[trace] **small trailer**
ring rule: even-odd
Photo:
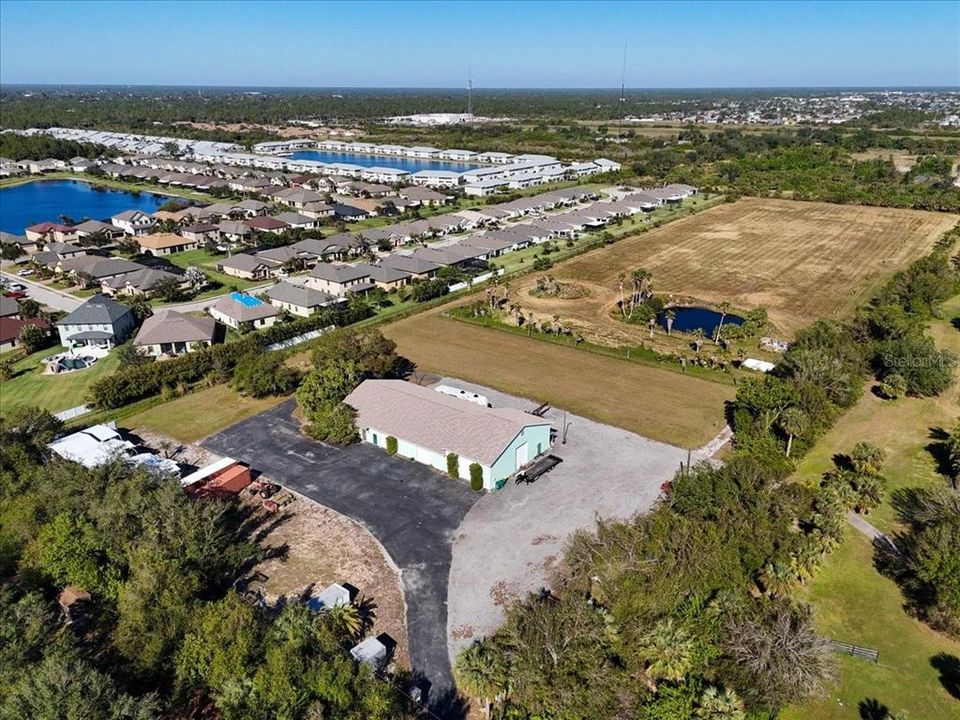
[[[534,482],[540,477],[554,468],[562,462],[562,458],[554,455],[545,455],[536,459],[529,465],[517,473],[515,477],[516,484],[524,483],[529,484]]]

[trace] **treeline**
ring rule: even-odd
[[[94,469],[50,457],[45,445],[61,431],[62,424],[45,411],[25,409],[11,413],[0,429],[0,717],[153,720],[167,717],[383,719],[405,717],[406,704],[394,688],[352,661],[347,651],[356,640],[356,628],[335,613],[314,614],[294,599],[273,612],[244,605],[231,583],[263,555],[253,541],[257,523],[226,501],[190,501],[177,482],[117,463]]]
[[[275,325],[264,330],[249,334],[235,342],[219,344],[159,363],[137,364],[122,368],[112,375],[99,379],[91,386],[90,401],[99,409],[114,409],[162,392],[166,387],[182,395],[190,384],[207,377],[213,382],[224,382],[229,380],[238,361],[246,355],[261,353],[269,345],[287,340],[301,334],[326,327],[348,325],[372,316],[373,309],[366,303],[341,303],[334,307],[324,309],[309,317]]]
[[[652,511],[628,521],[600,522],[594,532],[579,532],[570,540],[553,586],[510,607],[502,629],[464,649],[454,665],[458,683],[485,705],[510,718],[629,717],[655,719],[774,717],[780,708],[819,693],[832,676],[832,663],[824,640],[815,630],[810,607],[795,598],[795,587],[812,579],[826,555],[841,544],[848,511],[866,512],[878,503],[885,487],[882,451],[867,443],[857,443],[817,487],[786,482],[796,459],[861,395],[868,374],[912,394],[937,394],[949,384],[957,359],[928,345],[922,330],[939,303],[959,290],[960,276],[949,256],[960,230],[947,233],[932,254],[895,275],[851,323],[819,322],[800,334],[775,374],[741,383],[731,411],[735,434],[732,457],[722,466],[704,463],[678,473]],[[912,561],[897,568],[904,588],[914,588],[928,618],[949,629],[960,613],[956,497],[921,504],[928,512],[915,512],[903,549]],[[905,353],[921,353],[904,363]]]
[[[105,156],[115,156],[117,151],[98,144],[58,139],[45,135],[24,136],[3,131],[0,135],[0,157],[17,161],[28,159],[38,160],[45,159],[57,159],[66,161],[75,157],[94,158]]]
[[[293,119],[322,118],[346,120],[360,120],[428,112],[467,112],[466,77],[463,87],[442,89],[368,89],[346,88],[287,89],[275,88],[190,88],[148,87],[116,89],[105,87],[32,88],[28,97],[21,88],[6,87],[0,95],[5,127],[40,127],[64,124],[63,117],[70,117],[72,125],[83,126],[111,123],[118,127],[146,129],[153,122],[207,122],[281,124]],[[476,89],[472,93],[473,112],[482,115],[533,118],[571,118],[591,120],[615,120],[619,115],[621,93],[615,89]],[[640,115],[674,112],[680,109],[691,112],[733,100],[743,103],[771,97],[776,92],[760,90],[646,90],[625,89],[623,113]]]

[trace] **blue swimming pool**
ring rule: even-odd
[[[403,170],[411,173],[423,170],[447,170],[457,172],[463,172],[483,166],[478,164],[448,161],[426,160],[402,157],[310,150],[294,152],[290,155],[290,159],[311,160],[327,163],[346,163],[368,167],[383,167]]]
[[[152,212],[169,200],[170,196],[147,193],[136,194],[126,191],[101,188],[82,181],[68,180],[40,180],[0,190],[0,230],[22,236],[26,227],[44,221],[61,222],[61,216],[66,216],[77,222],[87,219],[105,220],[125,210],[135,209],[147,212]]]

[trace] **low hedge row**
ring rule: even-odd
[[[114,374],[96,381],[91,387],[90,401],[97,409],[115,409],[155,394],[165,387],[195,382],[211,372],[230,374],[241,356],[251,352],[263,351],[266,346],[289,339],[307,332],[332,325],[343,326],[368,318],[373,313],[370,308],[361,304],[354,306],[346,304],[326,309],[310,317],[280,324],[246,336],[236,342],[216,345],[175,358],[145,365],[123,368]]]

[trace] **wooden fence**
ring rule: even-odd
[[[828,645],[833,651],[846,654],[876,663],[878,662],[879,654],[877,650],[857,646],[832,640],[827,640]]]

